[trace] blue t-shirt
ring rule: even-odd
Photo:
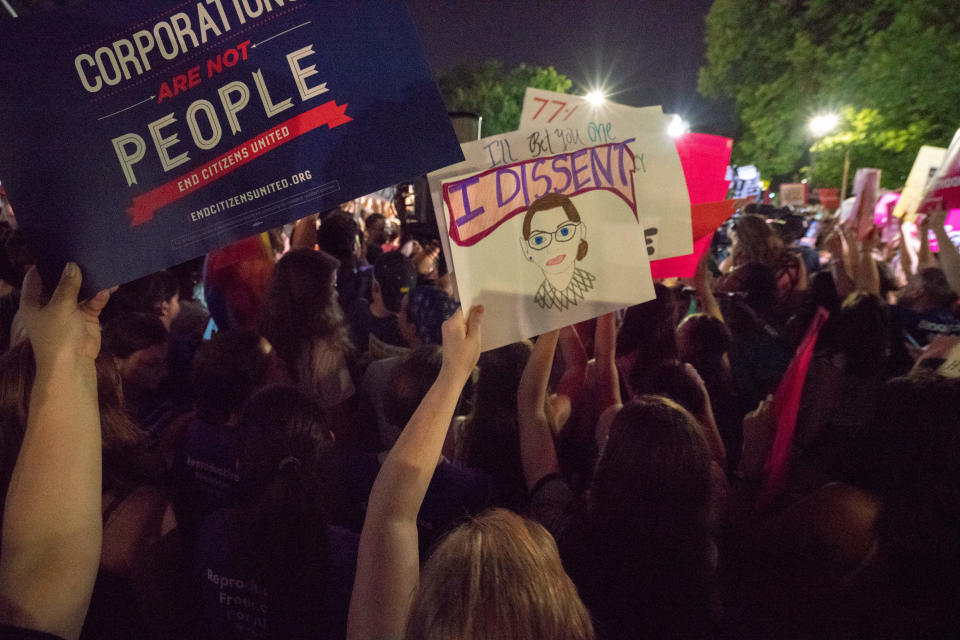
[[[178,522],[189,538],[205,517],[217,509],[233,506],[240,492],[240,487],[237,461],[240,437],[239,428],[209,424],[194,415],[189,422],[184,432],[170,475],[170,481]]]
[[[915,339],[921,346],[928,344],[932,338],[938,335],[960,335],[960,319],[951,310],[946,308],[936,309],[920,313],[899,305],[892,305],[891,310],[891,315],[895,328],[900,332],[905,332]]]
[[[490,476],[484,471],[459,466],[444,459],[438,465],[429,485],[417,519],[421,557],[425,555],[439,537],[460,522],[463,518],[481,513],[493,502],[493,485]],[[358,506],[359,520],[346,524],[358,532],[362,524],[362,514],[365,510],[370,491],[380,470],[381,460],[377,454],[362,452],[343,452],[341,460],[346,481],[348,500]]]
[[[242,561],[232,541],[238,538],[228,535],[228,526],[234,510],[222,509],[209,516],[200,528],[194,550],[194,571],[200,585],[211,637],[220,640],[257,640],[276,636],[278,620],[271,620],[271,603],[264,579]],[[308,583],[291,574],[292,586],[314,603],[304,614],[304,620],[286,618],[283,622],[293,637],[342,640],[346,634],[346,623],[356,564],[359,535],[336,526],[328,526],[326,530],[329,552],[329,567],[324,584]],[[324,611],[317,624],[315,615],[322,607]]]

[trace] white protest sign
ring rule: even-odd
[[[527,87],[518,130],[539,130],[541,137],[559,136],[565,127],[590,127],[599,123],[614,121],[643,123],[645,134],[642,149],[636,160],[644,170],[637,174],[636,188],[638,199],[646,204],[641,213],[648,241],[648,256],[653,260],[687,255],[693,252],[690,202],[683,170],[674,139],[667,132],[669,123],[675,116],[663,115],[660,107],[632,107],[609,102],[598,105],[593,104],[584,97],[564,94]]]
[[[915,220],[917,210],[923,200],[928,184],[944,161],[947,152],[946,148],[923,145],[920,149],[915,160],[900,197],[893,210],[893,215],[898,218],[906,217],[907,221],[911,222]]]
[[[658,108],[644,114],[546,130],[517,131],[462,145],[465,161],[428,175],[448,264],[452,265],[460,301],[465,308],[482,303],[487,310],[483,334],[484,351],[654,298],[644,231],[647,213],[657,206],[636,187],[646,172],[663,171],[657,164],[671,162],[657,147],[663,117]]]

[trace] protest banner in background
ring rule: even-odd
[[[932,211],[941,209],[950,210],[960,208],[960,130],[957,130],[941,164],[927,185],[922,201],[917,209],[917,213],[928,213]]]
[[[906,218],[910,223],[915,220],[917,210],[922,200],[928,185],[943,162],[947,152],[945,148],[929,146],[922,146],[913,164],[900,198],[893,211],[893,215],[898,218]]]
[[[661,279],[675,277],[687,278],[694,276],[698,263],[705,252],[709,249],[715,232],[720,225],[733,216],[737,209],[746,204],[747,200],[741,199],[707,203],[700,203],[691,205],[692,217],[692,231],[694,242],[694,248],[692,254],[671,258],[651,261],[651,274],[653,278]]]
[[[684,167],[673,138],[667,134],[667,120],[660,107],[633,107],[607,102],[596,106],[581,96],[563,94],[527,87],[518,131],[536,130],[541,132],[540,136],[561,137],[565,128],[573,127],[589,132],[601,124],[606,125],[616,121],[625,124],[632,122],[642,123],[643,140],[636,159],[641,169],[636,186],[638,197],[646,203],[641,215],[650,242],[646,244],[650,260],[686,255],[692,251],[690,211]],[[647,159],[657,157],[657,162],[651,166]]]
[[[727,177],[727,171],[732,151],[733,142],[731,138],[699,133],[686,133],[674,139],[683,169],[690,199],[692,205],[721,201],[726,198],[730,187],[730,181]]]
[[[745,165],[737,167],[728,167],[726,177],[730,184],[729,198],[758,198],[762,195],[763,189],[763,185],[758,169],[753,165]]]
[[[0,113],[3,129],[0,175],[47,282],[55,281],[65,260],[75,260],[84,268],[87,288],[108,287],[192,258],[241,238],[461,160],[460,150],[403,3],[366,1],[346,4],[288,0],[135,2],[131,0],[42,12],[6,23],[0,46]]]
[[[860,168],[856,172],[854,180],[854,200],[852,209],[849,217],[846,221],[846,226],[855,231],[860,239],[866,239],[874,229],[874,209],[879,196],[880,170],[872,168]]]
[[[838,188],[818,188],[816,191],[821,206],[827,210],[834,211],[838,209],[840,205]]]
[[[686,189],[674,146],[663,146],[663,117],[659,109],[647,109],[624,118],[609,114],[608,119],[517,131],[462,145],[466,161],[428,175],[448,264],[452,265],[459,298],[464,307],[483,303],[489,312],[484,322],[483,350],[490,349],[654,298],[647,249],[662,250],[664,237],[686,236],[685,254],[693,249]],[[651,233],[651,218],[660,224],[677,223],[682,229],[663,228]],[[686,208],[686,220],[675,212]]]
[[[807,185],[803,183],[785,183],[780,185],[780,202],[781,206],[786,205],[793,205],[798,206],[806,204],[807,196]]]

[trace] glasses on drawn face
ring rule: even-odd
[[[577,227],[581,224],[578,222],[569,221],[558,226],[554,232],[539,231],[535,231],[527,238],[527,243],[531,249],[537,250],[541,250],[549,246],[554,239],[560,242],[565,242],[570,240],[574,237]]]

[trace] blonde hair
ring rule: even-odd
[[[407,640],[476,640],[493,638],[571,640],[593,640],[594,634],[590,617],[572,582],[563,569],[556,544],[549,532],[537,523],[504,509],[492,509],[454,529],[436,548],[422,569],[420,586],[411,608],[405,636]]]

